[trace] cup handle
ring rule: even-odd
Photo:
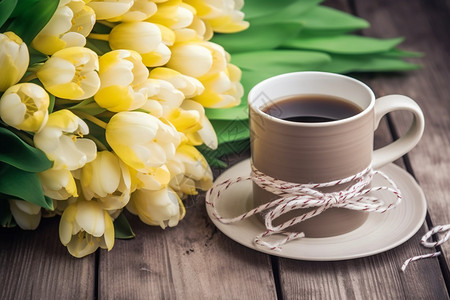
[[[410,127],[405,134],[395,141],[373,152],[372,165],[375,170],[399,158],[408,152],[414,147],[416,146],[423,134],[425,123],[423,113],[417,103],[410,98],[402,95],[389,95],[378,98],[375,102],[375,108],[374,128],[376,130],[382,117],[388,113],[399,110],[403,110],[412,112],[414,117]]]

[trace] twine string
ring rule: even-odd
[[[429,248],[433,248],[440,245],[450,239],[450,223],[445,225],[439,225],[434,227],[430,230],[424,235],[422,237],[420,243],[425,247]],[[419,260],[427,258],[437,257],[437,256],[441,255],[441,250],[433,253],[414,256],[406,260],[400,269],[404,272],[406,268],[410,262]],[[435,234],[436,234],[441,232],[447,232],[443,237],[436,241],[429,242],[429,239]]]
[[[247,177],[239,177],[221,182],[209,190],[206,204],[211,207],[213,216],[222,223],[227,224],[240,221],[259,213],[269,211],[264,217],[266,230],[255,237],[253,242],[257,245],[272,250],[281,250],[281,246],[291,241],[305,236],[303,232],[292,232],[286,231],[287,228],[311,218],[315,217],[331,207],[371,212],[383,213],[397,206],[402,201],[402,195],[396,184],[384,173],[369,166],[357,174],[341,179],[323,183],[299,184],[276,179],[261,172],[252,165],[251,175]],[[226,218],[220,215],[217,210],[215,201],[220,198],[220,194],[237,182],[251,180],[265,190],[279,196],[279,198],[254,208],[236,217]],[[314,209],[275,226],[272,221],[285,214],[295,209],[314,208]],[[396,199],[393,203],[387,204],[378,198],[367,194],[374,192],[384,191],[394,194]],[[384,186],[367,187],[376,175],[380,176],[385,179],[388,185]],[[348,183],[352,184],[339,191],[326,193],[319,190],[320,188],[335,187]],[[276,234],[283,234],[284,238],[274,241],[269,241],[265,238]]]

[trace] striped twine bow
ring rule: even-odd
[[[216,185],[208,191],[207,204],[212,207],[214,217],[222,223],[227,224],[237,222],[272,208],[265,216],[265,223],[266,231],[256,236],[253,242],[257,245],[272,250],[281,250],[281,246],[292,240],[298,239],[306,236],[301,232],[289,232],[284,229],[316,216],[331,207],[349,209],[362,211],[383,213],[397,206],[402,201],[402,195],[396,184],[383,172],[374,169],[370,166],[358,173],[349,177],[325,183],[301,184],[288,182],[270,177],[255,168],[252,163],[252,171],[250,177],[240,177],[226,180]],[[230,218],[224,218],[216,211],[215,201],[220,198],[220,194],[237,182],[251,180],[263,189],[279,196],[279,198],[257,207],[236,217]],[[314,208],[315,209],[275,226],[273,224],[273,220],[286,213],[295,209]],[[382,190],[388,191],[395,195],[397,201],[387,205],[379,199],[367,194]],[[366,188],[371,182],[375,174],[383,177],[389,185]],[[353,184],[340,191],[327,193],[320,192],[318,188],[333,187],[353,182]],[[287,237],[275,242],[267,242],[264,238],[275,234],[282,234]]]
[[[450,224],[446,224],[448,225],[439,225],[434,227],[424,235],[421,239],[420,243],[425,247],[429,248],[433,248],[447,241],[450,237]],[[402,271],[404,272],[406,268],[410,262],[422,259],[436,257],[442,254],[441,253],[440,251],[433,253],[415,256],[410,258],[405,261],[401,268]],[[445,232],[446,230],[447,232],[442,238],[435,242],[430,242],[428,241],[432,235],[436,234],[440,232]]]

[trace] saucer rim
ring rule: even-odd
[[[264,226],[261,222],[257,221],[255,216],[249,218],[245,220],[231,224],[223,224],[214,217],[212,208],[206,204],[207,214],[216,227],[229,238],[240,244],[256,251],[276,256],[298,260],[313,261],[335,261],[353,259],[375,255],[392,249],[404,243],[417,233],[422,226],[426,218],[427,208],[426,198],[421,188],[414,178],[406,171],[402,168],[392,163],[391,163],[379,169],[389,175],[395,181],[396,178],[403,177],[400,185],[406,185],[408,189],[408,194],[411,194],[418,211],[402,229],[403,236],[392,243],[378,246],[373,249],[354,253],[335,255],[331,247],[328,255],[323,255],[318,256],[301,254],[293,254],[287,251],[278,251],[266,249],[256,246],[253,242],[253,237],[239,236],[240,232],[248,228],[256,230],[258,226],[264,230]],[[344,237],[352,235],[354,231],[333,237],[319,238],[304,238],[290,242],[282,247],[289,247],[290,251],[295,247],[296,250],[303,245],[308,245],[308,247],[314,247],[332,246],[340,243],[339,239],[344,240]],[[234,173],[243,168],[247,168],[250,172],[250,157],[234,165],[221,174],[214,182],[213,186],[229,178]],[[379,217],[380,214],[371,213],[368,218],[361,227],[372,219]],[[405,213],[405,201],[403,201],[396,209],[402,208]],[[247,189],[249,194],[246,197],[246,205],[251,197],[251,190]],[[383,214],[383,218],[388,218],[393,214],[389,213]],[[208,192],[205,199],[209,200]],[[370,242],[367,237],[365,243]],[[239,176],[248,175],[239,173]]]

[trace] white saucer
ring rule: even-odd
[[[230,238],[239,243],[252,249],[272,255],[294,259],[314,261],[330,261],[350,259],[368,256],[389,250],[403,243],[413,236],[423,224],[426,214],[426,200],[422,190],[411,175],[401,168],[392,163],[380,169],[385,173],[397,184],[403,195],[402,203],[395,208],[385,213],[370,213],[365,223],[358,228],[348,233],[337,236],[324,238],[303,238],[289,242],[282,246],[282,251],[274,251],[256,246],[253,242],[255,236],[265,231],[264,225],[255,216],[232,224],[224,224],[218,221],[212,214],[212,208],[206,204],[207,213],[217,228]],[[252,186],[251,181],[243,181],[235,184],[220,194],[220,199],[216,199],[216,209],[225,218],[238,216],[252,208]],[[247,159],[230,168],[217,178],[215,185],[227,179],[242,176],[248,176],[250,172],[250,161]],[[377,185],[377,177],[373,181]]]

